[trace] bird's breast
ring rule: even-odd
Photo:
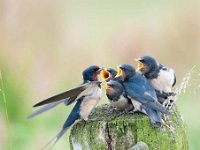
[[[109,101],[111,102],[111,106],[112,104],[113,106],[119,108],[117,109],[122,109],[122,110],[126,108],[131,104],[128,103],[128,99],[126,98],[122,95],[121,95],[119,99],[116,101]]]
[[[161,70],[159,73],[158,77],[155,79],[153,79],[150,81],[152,85],[154,88],[162,93],[163,92],[167,93],[172,91],[172,87],[174,80],[174,71],[172,69],[168,69],[166,70]]]
[[[131,101],[134,107],[134,111],[141,111],[141,103],[134,99],[131,99]]]
[[[102,90],[99,86],[95,85],[90,85],[87,89],[80,93],[80,95],[76,98],[78,99],[83,96],[88,96],[96,98],[99,98],[99,100],[102,94]]]
[[[92,88],[92,92],[89,92],[88,95],[85,96],[81,104],[80,111],[81,118],[85,120],[88,120],[88,117],[92,110],[97,104],[99,101],[100,100],[102,91],[101,88],[97,87],[93,89]]]

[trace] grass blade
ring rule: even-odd
[[[12,136],[11,131],[9,118],[7,106],[7,102],[4,90],[4,85],[2,75],[0,70],[0,80],[1,84],[0,91],[2,93],[3,101],[5,108],[6,120],[8,128],[8,133],[9,141],[10,145],[9,143],[10,150],[12,150],[12,146],[13,148],[12,143],[13,143],[12,140]]]

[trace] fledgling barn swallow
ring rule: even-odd
[[[106,94],[112,106],[116,107],[117,108],[126,112],[127,112],[133,109],[133,106],[130,99],[128,98],[126,94],[123,86],[120,82],[112,80],[110,80],[110,81],[106,83]]]
[[[97,104],[101,97],[102,90],[101,89],[101,82],[98,81],[98,76],[100,73],[102,69],[97,66],[91,66],[89,67],[83,71],[83,84],[77,87],[72,89],[65,92],[49,98],[34,105],[34,107],[51,104],[56,102],[63,101],[63,99],[67,99],[67,105],[68,105],[76,101],[76,103],[68,117],[59,133],[48,143],[48,145],[52,145],[51,147],[56,144],[56,143],[71,126],[76,122],[82,119],[86,120],[87,122],[89,114],[92,110]]]
[[[117,76],[116,78],[117,72],[115,69],[111,68],[104,68],[101,73],[103,81],[106,81],[106,94],[108,98],[111,105],[120,110],[125,110],[123,111],[127,112],[133,109],[133,106],[130,100],[127,96],[124,90],[124,88],[122,84],[121,85],[122,80],[118,77]]]
[[[127,93],[128,98],[130,98],[132,103],[134,107],[134,111],[139,111],[144,113],[147,114],[150,119],[151,122],[154,127],[157,127],[162,125],[161,114],[161,113],[168,114],[169,116],[170,112],[159,103],[157,99],[156,93],[154,89],[150,83],[144,76],[137,72],[136,71],[131,65],[128,64],[118,65],[118,76],[121,76],[123,81],[123,85],[126,93]]]
[[[143,56],[143,57],[136,59],[138,66],[137,70],[141,72],[151,83],[154,88],[155,88],[159,102],[161,102],[166,108],[170,109],[174,103],[173,96],[175,96],[175,93],[172,92],[172,88],[175,84],[176,82],[176,78],[174,70],[170,68],[168,68],[159,63],[156,59],[150,56]]]

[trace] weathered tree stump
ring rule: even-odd
[[[120,111],[112,110],[109,105],[103,105],[94,109],[90,117],[94,121],[87,122],[83,121],[79,122],[72,127],[69,140],[70,142],[71,149],[76,150],[95,150],[99,149],[116,150],[138,150],[142,149],[158,150],[188,150],[188,144],[185,125],[183,121],[181,116],[176,107],[174,108],[167,124],[170,125],[171,129],[164,126],[163,129],[157,128],[153,128],[147,116],[143,114],[139,113],[130,114],[126,114],[119,116]]]

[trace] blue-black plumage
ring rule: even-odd
[[[106,94],[108,98],[111,105],[118,109],[126,111],[131,111],[129,110],[133,109],[133,106],[130,100],[127,96],[124,90],[124,88],[121,82],[120,78],[116,77],[117,73],[117,71],[115,69],[111,68],[104,68],[102,71],[102,78],[105,82],[106,80]]]
[[[118,65],[118,75],[122,77],[123,83],[123,85],[128,96],[131,100],[132,103],[134,107],[134,111],[139,111],[145,113],[149,116],[149,117],[151,121],[153,117],[156,117],[156,119],[158,122],[158,123],[162,124],[162,120],[160,118],[160,112],[167,114],[170,114],[169,111],[160,104],[157,99],[156,93],[154,89],[148,80],[143,76],[140,73],[136,72],[135,68],[128,64]],[[156,112],[157,113],[152,113],[152,112]],[[156,124],[152,124],[153,126]]]
[[[63,102],[67,105],[71,104],[75,101],[77,101],[70,114],[66,120],[61,130],[60,131],[48,144],[49,146],[51,143],[52,147],[58,141],[71,125],[72,125],[77,121],[81,119],[88,120],[88,117],[93,108],[96,106],[101,97],[101,82],[98,81],[98,76],[100,73],[102,69],[99,67],[94,65],[89,67],[83,71],[82,76],[83,74],[83,84],[77,87],[72,89],[65,92],[49,98],[34,105],[34,107],[44,105],[44,108],[48,106],[49,105],[56,105],[56,103]]]
[[[83,83],[80,85],[74,88],[62,93],[51,97],[36,104],[33,106],[35,107],[43,105],[45,105],[34,112],[30,115],[28,117],[29,119],[39,115],[57,106],[62,103],[65,103],[63,104],[68,105],[74,102],[78,96],[82,91],[86,89],[89,84],[88,83],[92,81],[97,81],[97,75],[100,73],[101,69],[100,70],[98,66],[93,65],[84,70],[82,74],[83,76]]]
[[[171,108],[174,102],[173,97],[176,94],[172,92],[172,88],[175,84],[176,82],[176,78],[174,70],[170,68],[168,68],[161,64],[154,58],[150,56],[143,56],[143,57],[136,59],[138,66],[137,70],[141,72],[151,83],[154,88],[155,88],[159,102],[161,102],[163,105],[164,106],[169,109]]]
[[[127,112],[133,109],[133,106],[131,102],[131,99],[128,98],[123,86],[120,82],[114,80],[110,80],[110,81],[106,83],[106,94],[112,106],[116,107],[116,108],[124,111]]]

